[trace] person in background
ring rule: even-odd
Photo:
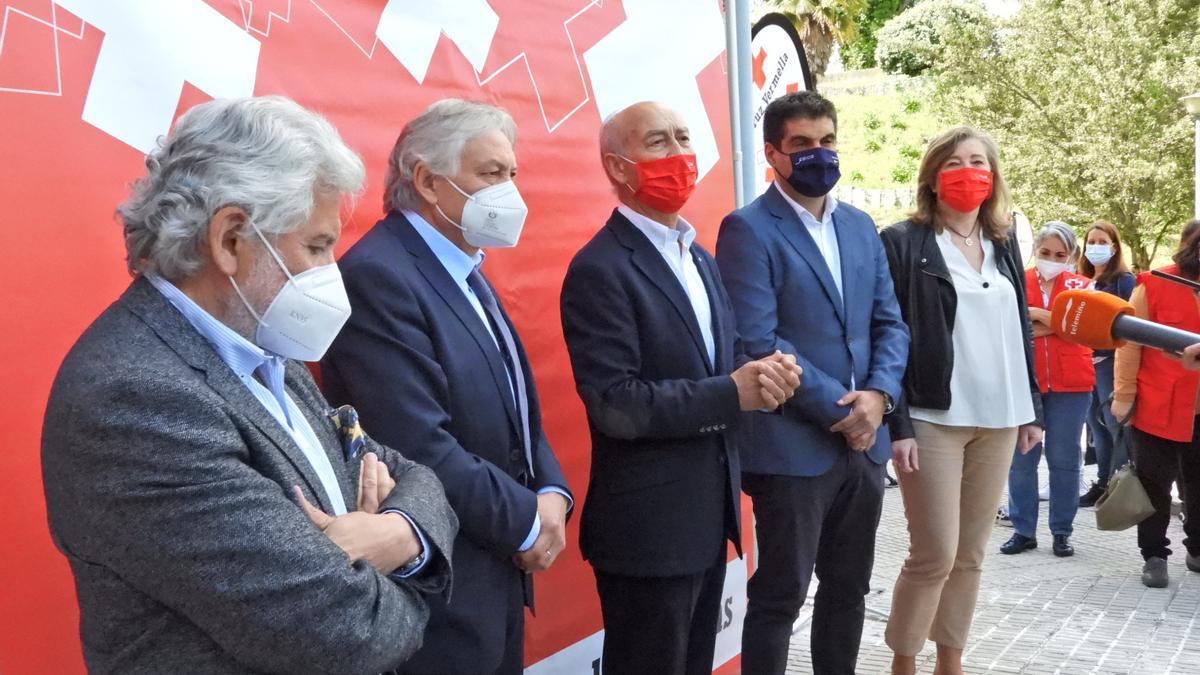
[[[1171,484],[1178,479],[1183,494],[1200,495],[1200,400],[1200,375],[1162,352],[1130,342],[1117,349],[1114,373],[1114,397],[1110,413],[1120,421],[1131,414],[1131,451],[1141,481],[1156,512],[1138,525],[1138,544],[1144,560],[1142,583],[1150,588],[1165,588],[1169,581],[1167,559],[1171,552],[1166,534],[1171,514]],[[1136,317],[1195,333],[1200,331],[1200,308],[1195,293],[1188,287],[1143,272],[1130,298]],[[1186,224],[1173,263],[1162,270],[1192,280],[1200,279],[1200,219]],[[1200,499],[1184,499],[1185,518],[1184,525],[1187,570],[1200,573]]]
[[[1028,452],[1042,437],[1041,397],[1036,379],[1024,274],[996,144],[987,135],[968,127],[957,127],[932,140],[919,167],[916,213],[881,232],[902,313],[913,335],[902,399],[888,421],[911,542],[908,557],[897,580],[885,640],[894,653],[891,672],[906,675],[916,672],[915,658],[928,638],[937,642],[937,674],[962,674],[962,661],[978,592],[985,549],[1005,483],[1014,444]]]
[[[1053,540],[1053,554],[1062,558],[1074,554],[1070,539],[1078,506],[1078,479],[1081,457],[1080,439],[1091,398],[1094,379],[1091,349],[1061,339],[1050,328],[1050,308],[1058,294],[1065,290],[1083,289],[1092,286],[1089,278],[1070,272],[1078,249],[1076,235],[1070,226],[1060,221],[1048,221],[1035,237],[1035,268],[1026,271],[1026,297],[1033,326],[1033,348],[1046,425],[1045,441],[1026,452],[1015,452],[1009,474],[1009,514],[1015,533],[999,548],[1002,554],[1017,554],[1037,547],[1036,530],[1039,506],[1038,483],[1038,466],[1043,453],[1049,468],[1049,525]]]
[[[1092,507],[1107,488],[1110,475],[1128,461],[1128,441],[1118,432],[1118,421],[1112,417],[1110,404],[1113,392],[1113,369],[1115,361],[1113,350],[1095,350],[1092,358],[1096,379],[1087,421],[1096,455],[1097,479],[1079,499],[1079,507]],[[1135,278],[1126,265],[1119,233],[1113,224],[1099,219],[1091,225],[1085,235],[1084,253],[1078,264],[1079,273],[1092,279],[1094,288],[1129,300],[1135,284]]]

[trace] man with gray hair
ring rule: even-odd
[[[361,189],[364,166],[328,122],[285,98],[263,97],[211,101],[190,109],[146,160],[147,172],[120,210],[133,284],[84,333],[63,362],[51,392],[43,430],[42,463],[51,534],[76,576],[85,662],[93,672],[201,672],[378,673],[396,668],[420,646],[431,603],[449,593],[451,544],[458,524],[433,473],[363,435],[353,409],[330,410],[302,362],[319,359],[350,311],[333,256],[343,199]]]
[[[450,603],[435,603],[423,647],[400,671],[443,675],[523,672],[524,605],[532,606],[532,574],[549,568],[565,546],[565,518],[573,501],[561,469],[542,430],[540,408],[527,354],[494,288],[482,274],[483,248],[516,246],[528,212],[516,186],[515,124],[507,112],[484,103],[452,99],[437,102],[403,128],[389,159],[384,216],[340,261],[354,314],[322,363],[323,380],[331,402],[357,405],[365,423],[385,442],[406,442],[414,448],[409,457],[435,470],[463,526],[453,546],[457,585]]]

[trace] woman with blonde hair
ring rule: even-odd
[[[1024,272],[1011,222],[1010,198],[1000,167],[998,147],[987,135],[969,127],[957,127],[932,140],[923,158],[918,175],[917,210],[907,219],[881,232],[902,314],[913,335],[902,399],[888,420],[910,537],[910,552],[896,583],[885,639],[894,652],[892,673],[915,673],[915,658],[928,638],[937,643],[937,674],[951,675],[963,672],[961,661],[977,597],[985,548],[1005,485],[1014,445],[1026,453],[1042,438],[1041,400],[1034,370]]]

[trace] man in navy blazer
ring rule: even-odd
[[[603,669],[605,675],[711,673],[726,561],[726,541],[732,541],[740,554],[739,505],[739,462],[733,436],[744,410],[777,407],[800,383],[793,359],[778,353],[756,362],[743,356],[732,312],[712,257],[695,242],[696,231],[678,212],[694,188],[697,172],[686,125],[675,111],[649,101],[631,106],[607,119],[601,133],[601,160],[621,202],[604,227],[576,254],[566,274],[561,299],[563,327],[579,395],[585,404],[592,441],[591,477],[581,523],[581,550],[595,571],[604,624]]]
[[[781,352],[794,356],[804,371],[804,382],[778,414],[756,413],[743,445],[743,487],[753,500],[758,540],[759,567],[748,583],[748,612],[743,626],[743,672],[761,674],[784,673],[792,626],[805,599],[814,568],[819,581],[810,641],[816,674],[854,673],[873,561],[875,534],[881,512],[885,463],[890,455],[890,441],[881,421],[899,395],[910,340],[894,292],[884,251],[870,216],[827,195],[840,175],[836,151],[836,112],[832,103],[814,92],[798,92],[773,101],[764,112],[765,154],[777,178],[764,194],[723,220],[717,246],[717,261],[731,299],[745,348],[750,356]]]
[[[516,188],[515,125],[507,112],[484,104],[453,99],[437,102],[405,127],[391,152],[385,195],[386,216],[339,260],[353,312],[321,366],[328,399],[353,405],[377,438],[402,443],[408,457],[435,470],[462,525],[453,549],[458,576],[449,603],[434,603],[423,646],[400,672],[437,674],[522,673],[524,605],[532,606],[531,574],[548,568],[565,545],[565,518],[572,502],[563,473],[541,428],[540,409],[527,355],[494,290],[480,272],[484,247],[516,245],[527,212]]]

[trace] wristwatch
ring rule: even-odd
[[[426,552],[423,548],[420,553],[410,562],[395,570],[393,574],[403,577],[410,574],[424,564],[426,556]]]
[[[891,414],[895,409],[895,405],[891,396],[885,391],[878,389],[870,389],[870,391],[874,391],[880,394],[884,400],[884,409],[883,414],[886,415]]]

